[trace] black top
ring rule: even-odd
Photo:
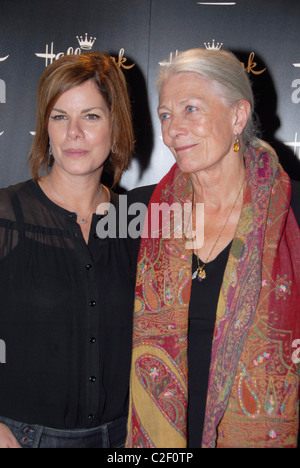
[[[218,300],[221,286],[229,254],[230,249],[232,242],[215,259],[207,264],[205,268],[208,277],[201,284],[197,280],[193,280],[190,302],[189,315],[188,348],[188,372],[189,376],[188,387],[188,411],[187,420],[188,448],[195,448],[201,447],[205,414],[211,352]],[[291,206],[300,228],[300,182],[296,181],[292,181],[292,193]],[[148,205],[154,186],[134,190],[129,195],[129,202],[140,201]],[[197,257],[193,254],[193,262],[192,271],[194,272],[197,268]]]
[[[188,448],[201,448],[206,403],[212,342],[216,317],[217,305],[221,286],[232,242],[215,259],[207,264],[205,268],[207,275],[206,280],[200,283],[193,279],[189,313],[188,362],[189,375],[188,406]],[[299,226],[300,228],[300,182],[296,182],[292,181],[292,193],[291,206],[296,217]],[[197,258],[194,254],[193,259],[193,271],[197,270]]]
[[[127,411],[132,331],[132,316],[134,293],[133,281],[129,274],[130,269],[129,254],[117,239],[101,239],[97,237],[96,228],[99,217],[94,214],[88,246],[85,242],[75,215],[54,204],[32,180],[0,191],[0,298],[1,302],[0,325],[0,338],[6,344],[6,364],[0,364],[0,415],[23,422],[64,429],[93,427],[126,415]],[[116,208],[118,198],[112,194],[112,202]]]
[[[207,277],[204,281],[198,282],[195,278],[192,282],[192,286],[189,313],[188,356],[189,381],[188,390],[188,421],[187,425],[188,443],[188,448],[196,448],[201,446],[206,403],[212,342],[215,325],[218,300],[225,270],[232,242],[217,256],[217,258],[205,265],[205,269]],[[198,264],[196,255],[193,255],[193,272],[197,270]]]

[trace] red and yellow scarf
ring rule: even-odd
[[[262,149],[256,150],[250,148],[245,154],[247,182],[242,210],[229,256],[220,293],[212,349],[205,420],[202,447],[296,447],[298,434],[299,366],[293,360],[293,341],[300,338],[300,231],[290,206],[291,182],[275,158]],[[147,238],[144,234],[141,244],[137,269],[129,416],[127,447],[185,448],[187,444],[186,427],[188,395],[188,371],[187,354],[188,318],[192,276],[192,250],[186,250],[186,238],[164,238],[161,231]],[[192,189],[190,179],[175,166],[158,185],[148,206],[148,226],[151,225],[151,206],[155,203],[192,203]]]

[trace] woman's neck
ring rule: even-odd
[[[229,206],[234,202],[236,195],[245,179],[245,168],[243,159],[239,159],[236,163],[229,164],[224,167],[218,166],[205,171],[191,174],[191,179],[194,192],[194,203],[204,203],[205,209],[211,212],[217,212]]]
[[[72,175],[61,171],[54,166],[51,172],[43,178],[41,185],[53,201],[67,209],[80,213],[83,216],[91,211],[91,209],[96,208],[96,200],[99,196],[101,188],[100,179],[101,174],[99,172],[87,175],[88,176]]]

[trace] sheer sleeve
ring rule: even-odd
[[[9,189],[1,189],[0,192],[0,261],[11,253],[11,251],[15,249],[19,241],[19,232],[15,214],[13,206],[13,202],[10,194]]]

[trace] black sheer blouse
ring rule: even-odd
[[[94,214],[88,245],[84,240],[76,216],[51,202],[37,184],[32,181],[23,183],[0,191],[0,339],[4,340],[6,347],[6,363],[0,365],[0,415],[23,422],[65,429],[93,427],[126,415],[127,411],[132,328],[132,317],[134,293],[134,280],[131,276],[131,265],[125,244],[120,245],[118,239],[101,239],[97,237],[96,228],[99,217]],[[112,204],[117,208],[117,197],[112,193]]]

